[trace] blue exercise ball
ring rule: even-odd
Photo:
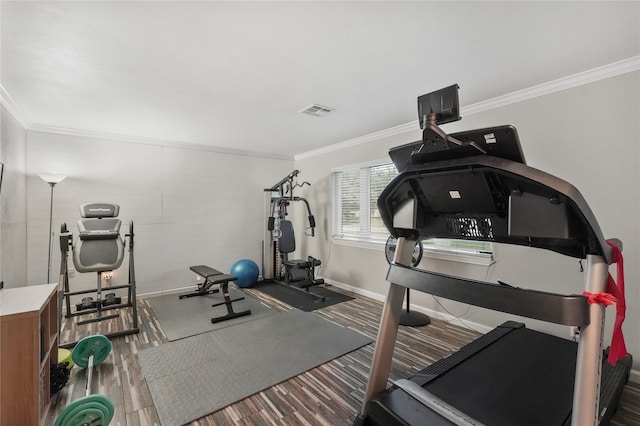
[[[259,274],[259,269],[256,263],[249,259],[241,259],[234,263],[230,270],[230,274],[239,278],[234,282],[237,286],[245,288],[246,287],[250,287],[255,284],[258,278]]]

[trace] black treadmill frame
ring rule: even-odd
[[[385,225],[398,241],[395,258],[388,272],[389,288],[383,309],[373,360],[362,411],[355,424],[367,423],[373,400],[386,391],[405,288],[410,288],[478,306],[560,324],[581,327],[581,338],[576,351],[575,374],[571,413],[571,425],[597,424],[600,420],[599,404],[602,364],[602,331],[604,323],[604,306],[589,303],[583,295],[561,295],[463,279],[410,267],[413,248],[418,240],[432,238],[459,238],[535,247],[586,260],[584,290],[593,293],[605,292],[609,265],[612,261],[612,250],[606,241],[592,211],[578,190],[562,179],[525,165],[523,158],[474,154],[468,144],[436,151],[432,156],[417,152],[418,142],[393,149],[390,154],[400,173],[384,190],[378,201],[378,207]],[[512,153],[521,153],[515,127],[509,126],[506,143],[518,144],[507,149]],[[459,183],[462,190],[457,198],[451,192]],[[463,228],[468,222],[474,226]]]

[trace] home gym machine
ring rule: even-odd
[[[630,373],[632,361],[625,348],[621,325],[624,314],[624,301],[621,241],[606,241],[593,213],[577,189],[565,181],[526,165],[515,127],[505,126],[469,131],[447,135],[437,124],[458,119],[457,85],[419,98],[420,121],[423,132],[423,140],[391,149],[390,156],[400,173],[379,196],[378,205],[384,224],[398,241],[395,257],[389,268],[387,279],[390,284],[383,310],[362,411],[355,421],[356,425],[584,425],[607,424],[615,411],[619,397]],[[521,323],[509,321],[407,379],[397,380],[391,388],[386,389],[390,371],[405,288],[506,313],[579,328],[581,337],[575,342],[528,329]],[[411,258],[416,241],[430,238],[453,238],[496,242],[538,248],[585,261],[585,293],[565,295],[522,288],[507,284],[478,281],[411,267]],[[607,361],[603,355],[604,307],[615,296],[618,314]],[[617,263],[619,285],[607,274],[611,263]]]
[[[103,288],[103,273],[118,269],[123,262],[125,241],[121,238],[120,232],[121,222],[117,217],[119,213],[119,205],[114,203],[96,203],[79,206],[82,219],[78,221],[79,234],[74,243],[72,234],[68,229],[66,223],[62,224],[60,237],[61,259],[61,267],[59,288],[61,296],[64,300],[66,309],[65,318],[94,314],[90,319],[78,321],[78,325],[98,322],[118,317],[120,313],[104,315],[106,311],[128,307],[132,307],[132,323],[131,328],[104,335],[110,337],[139,333],[136,299],[136,288],[134,258],[134,234],[133,221],[130,222],[129,231],[125,236],[128,240],[129,265],[128,284],[110,286]],[[71,248],[73,261],[76,271],[82,273],[97,272],[97,288],[73,291],[70,290],[68,264],[69,247]],[[103,290],[117,290],[126,288],[127,294],[125,301],[114,293],[108,293],[103,297]],[[87,296],[75,305],[75,313],[72,309],[71,297],[85,294],[95,294],[95,298]],[[76,343],[67,343],[59,346],[67,348],[72,347]]]
[[[305,235],[312,237],[315,236],[315,219],[311,211],[308,201],[304,198],[294,195],[294,188],[310,184],[306,181],[302,183],[294,182],[299,174],[299,170],[295,170],[271,187],[264,190],[265,194],[265,214],[268,218],[266,231],[263,241],[263,263],[262,267],[264,280],[274,280],[295,289],[301,290],[313,297],[323,301],[325,297],[308,290],[312,287],[324,284],[324,280],[315,278],[315,268],[321,265],[321,261],[311,256],[306,259],[289,259],[288,255],[296,250],[294,230],[292,222],[287,219],[289,205],[295,202],[303,202],[306,208],[309,225],[305,230]]]

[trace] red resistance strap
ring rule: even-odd
[[[616,317],[614,325],[612,339],[608,357],[608,361],[611,365],[615,365],[618,360],[623,358],[627,355],[627,351],[622,330],[622,325],[625,319],[626,313],[626,306],[624,284],[624,270],[622,253],[618,247],[609,241],[606,242],[612,247],[613,253],[613,258],[612,263],[617,263],[617,274],[618,284],[609,273],[608,280],[606,289],[606,293],[593,294],[585,291],[583,294],[588,297],[588,304],[599,303],[608,306],[615,302],[616,304]]]

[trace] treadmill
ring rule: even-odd
[[[455,85],[417,98],[423,140],[391,149],[389,154],[400,173],[378,198],[378,207],[385,225],[398,242],[394,261],[390,266],[387,277],[390,284],[383,310],[362,410],[353,425],[582,425],[608,424],[615,411],[621,392],[629,377],[632,361],[629,353],[612,366],[606,359],[602,339],[604,308],[601,304],[590,304],[582,292],[566,295],[521,288],[507,284],[477,281],[411,267],[411,255],[416,241],[429,238],[446,238],[488,241],[534,247],[585,260],[585,291],[592,293],[605,292],[609,266],[613,261],[613,249],[604,238],[594,215],[577,189],[565,181],[526,165],[515,126],[504,126],[447,134],[437,125],[460,119],[457,94]],[[424,292],[468,304],[557,324],[579,327],[580,338],[578,343],[529,329],[522,323],[509,321],[407,379],[397,380],[391,388],[387,387],[405,288]],[[609,241],[621,250],[620,240]]]

